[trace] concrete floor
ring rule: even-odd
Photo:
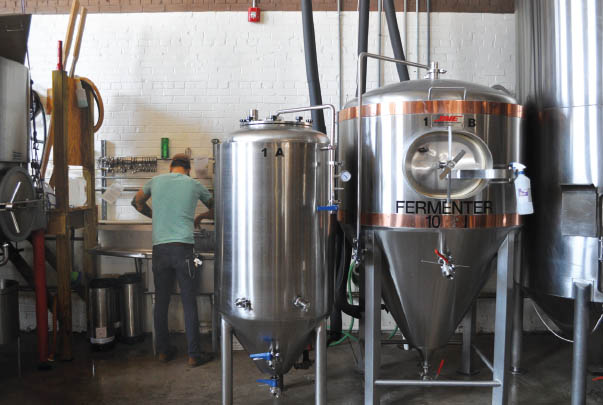
[[[153,360],[150,337],[143,343],[131,346],[121,344],[111,351],[98,353],[90,351],[84,335],[76,335],[74,349],[75,359],[71,362],[57,362],[49,372],[36,370],[35,334],[23,334],[23,378],[17,378],[15,348],[8,346],[0,347],[0,402],[14,404],[47,403],[74,404],[118,404],[122,403],[173,404],[201,403],[207,405],[220,403],[220,364],[217,360],[196,369],[188,369],[185,364],[185,340],[183,335],[174,335],[173,340],[179,347],[179,357],[166,365]],[[568,404],[570,399],[571,345],[561,342],[548,335],[528,335],[525,340],[524,363],[528,371],[525,375],[511,377],[510,403],[532,405]],[[293,370],[285,376],[286,390],[280,401],[275,401],[269,396],[267,388],[254,381],[263,377],[243,351],[234,353],[235,404],[313,404],[313,370]],[[328,350],[328,404],[362,404],[362,375],[355,370],[354,356],[348,343]],[[382,389],[382,404],[440,404],[461,405],[490,403],[490,390],[486,388],[412,388]],[[416,352],[404,352],[396,345],[383,345],[383,359],[382,376],[393,378],[417,378],[418,363]],[[434,363],[439,364],[441,359],[446,359],[440,379],[463,379],[457,373],[460,346],[451,345],[435,354]],[[603,381],[594,381],[589,375],[587,404],[603,404]],[[491,355],[492,336],[479,336],[476,343],[486,354]],[[483,366],[475,379],[488,379],[492,376]]]

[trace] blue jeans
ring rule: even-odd
[[[174,277],[178,280],[184,312],[186,333],[188,346],[188,353],[192,358],[201,354],[200,345],[199,325],[196,296],[197,295],[196,280],[199,276],[193,261],[193,245],[178,243],[167,243],[153,246],[153,272],[155,288],[155,304],[154,317],[156,348],[159,353],[167,353],[169,347],[168,310],[171,294],[174,284]]]

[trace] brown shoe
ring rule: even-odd
[[[159,361],[164,363],[173,360],[176,355],[178,349],[174,346],[170,346],[166,352],[164,353],[159,353],[158,358]]]
[[[188,356],[188,366],[192,368],[197,367],[211,361],[214,357],[210,354],[206,353],[202,353],[200,356],[192,357]]]

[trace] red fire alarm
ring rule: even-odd
[[[253,0],[252,5],[253,6],[248,8],[248,22],[253,22],[255,23],[260,22],[260,8],[256,6],[256,2],[257,1]]]

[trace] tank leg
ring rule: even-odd
[[[218,327],[220,317],[219,316],[216,305],[217,303],[216,295],[214,292],[211,296],[212,318],[212,332],[211,330],[212,338],[212,351],[217,354],[219,350],[219,334]]]
[[[315,369],[315,405],[327,405],[327,384],[326,367],[327,347],[326,320],[322,320],[316,330],[316,339],[315,348],[316,352]]]
[[[151,295],[151,315],[152,313],[151,319],[152,329],[151,327],[152,337],[152,345],[153,355],[155,356],[157,355],[156,346],[156,335],[154,318],[155,308],[155,293],[154,293],[152,294]]]
[[[493,379],[499,381],[501,385],[493,388],[492,401],[492,405],[506,405],[508,401],[508,393],[510,366],[510,349],[512,325],[514,278],[515,255],[518,251],[515,231],[510,232],[498,251],[497,268],[496,307],[494,352],[493,373]]]
[[[371,405],[379,403],[379,397],[376,388],[375,381],[378,377],[380,365],[381,325],[381,280],[380,273],[381,269],[380,264],[381,253],[375,241],[373,232],[367,232],[366,241],[366,251],[364,263],[365,283],[365,315],[366,319],[365,326],[365,370],[364,405]]]
[[[226,320],[222,318],[221,321],[221,359],[222,367],[221,371],[222,375],[222,405],[233,405],[233,384],[232,341],[232,327],[228,324]]]
[[[18,376],[21,377],[22,377],[21,355],[21,341],[20,334],[17,338],[17,354],[18,372]]]
[[[475,335],[476,302],[474,303],[464,317],[461,323],[463,328],[462,341],[462,346],[461,365],[458,371],[459,374],[466,375],[476,375],[479,371],[475,369],[473,358],[472,342]]]
[[[575,300],[574,309],[574,334],[572,376],[571,405],[584,405],[586,402],[586,383],[588,339],[589,335],[589,304],[591,293],[591,285],[583,282],[575,282],[573,287]]]
[[[521,368],[522,343],[523,333],[523,320],[524,298],[521,286],[522,285],[516,284],[514,294],[513,330],[512,334],[511,371],[513,375],[521,375],[526,371]]]

